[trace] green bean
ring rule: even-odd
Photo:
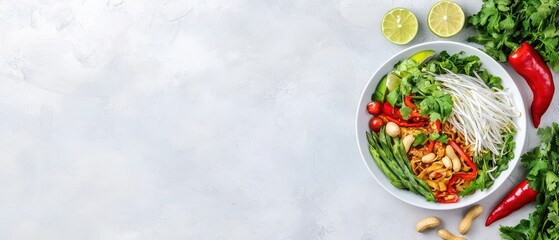
[[[414,188],[412,184],[409,181],[408,177],[406,176],[401,168],[393,158],[393,156],[391,156],[391,151],[383,150],[385,149],[378,136],[373,132],[371,135],[372,145],[373,143],[373,148],[377,149],[379,154],[381,158],[392,171],[400,180],[405,187],[409,190],[415,193],[418,193]]]
[[[371,135],[367,131],[367,138],[370,144],[369,145],[369,150],[371,154],[377,165],[380,169],[388,178],[393,186],[394,186],[401,189],[405,187],[404,186],[399,179],[388,167],[381,159],[380,155],[379,154],[374,148],[372,145],[373,141]]]
[[[414,174],[413,174],[410,162],[408,158],[407,157],[407,153],[404,147],[401,139],[395,139],[396,152],[398,152],[402,159],[406,164],[407,165],[410,172],[412,172],[413,176],[413,177],[419,185],[419,186],[422,190],[417,189],[419,190],[426,199],[428,201],[436,202],[434,195],[431,190],[430,188],[424,180],[419,178]]]
[[[412,185],[416,190],[418,192],[422,195],[425,196],[427,192],[426,191],[421,185],[417,182],[416,177],[412,172],[410,167],[408,167],[409,165],[409,161],[407,164],[405,163],[408,160],[403,158],[400,151],[399,150],[399,145],[397,140],[395,139],[396,140],[393,146],[393,152],[396,159],[404,173],[406,174],[409,180]]]

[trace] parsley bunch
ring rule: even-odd
[[[538,195],[536,201],[536,211],[529,214],[529,220],[525,219],[521,220],[519,224],[513,227],[503,226],[500,229],[502,238],[511,240],[546,239],[559,239],[559,138],[559,124],[553,122],[552,126],[538,129],[538,134],[541,140],[540,146],[522,156],[521,161],[528,171],[527,179],[530,183],[530,187],[537,191]]]
[[[468,38],[468,41],[484,45],[486,52],[495,59],[501,62],[506,62],[508,55],[512,52],[523,42],[527,42],[535,48],[550,67],[555,71],[559,71],[559,7],[558,0],[483,0],[483,4],[481,10],[476,14],[468,18],[469,24],[475,28],[477,34]]]

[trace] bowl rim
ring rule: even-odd
[[[439,40],[437,41],[432,41],[416,44],[399,51],[386,60],[378,66],[364,86],[357,106],[355,118],[355,135],[359,152],[365,166],[378,184],[386,191],[400,200],[410,205],[426,209],[435,210],[449,210],[462,208],[473,205],[489,196],[506,181],[517,166],[520,161],[520,156],[524,147],[527,131],[526,109],[523,98],[517,83],[505,68],[498,62],[481,50],[465,43],[450,41]],[[516,154],[508,163],[508,168],[501,173],[501,175],[494,180],[503,179],[497,186],[496,182],[490,187],[482,191],[478,190],[470,196],[482,193],[483,195],[473,202],[460,204],[462,200],[457,203],[447,204],[431,203],[424,200],[420,202],[411,201],[396,193],[396,188],[391,185],[384,184],[368,165],[360,139],[359,119],[360,113],[363,108],[363,99],[372,82],[382,69],[396,58],[401,58],[403,54],[414,49],[418,51],[425,50],[424,46],[439,45],[453,45],[461,51],[466,48],[474,52],[476,56],[484,55],[496,63],[497,67],[504,72],[508,76],[498,76],[502,78],[508,78],[512,81],[509,88],[514,87],[520,98],[519,104],[517,108],[522,114],[516,122],[518,123],[515,139],[515,149],[520,149],[520,154]],[[369,153],[366,157],[372,158]],[[510,94],[514,97],[515,93]],[[522,132],[522,136],[518,135]]]

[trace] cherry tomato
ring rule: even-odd
[[[374,117],[370,119],[369,124],[370,129],[376,132],[378,132],[380,130],[384,123],[383,119],[379,117]]]
[[[382,109],[382,104],[380,102],[376,101],[375,101],[367,104],[367,109],[370,114],[376,115],[380,113]]]

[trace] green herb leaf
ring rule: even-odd
[[[408,120],[411,114],[412,109],[409,107],[405,105],[402,105],[400,109],[400,111],[401,115],[404,120]]]
[[[397,105],[399,99],[401,98],[400,95],[398,88],[396,88],[387,95],[386,99],[392,106],[396,106],[396,103]]]
[[[412,145],[414,147],[421,145],[423,145],[428,141],[428,137],[423,133],[419,133],[419,134],[414,135],[415,139]]]
[[[557,0],[528,0],[522,1],[514,0],[483,0],[482,8],[475,14],[468,17],[469,25],[473,27],[476,31],[475,35],[469,37],[467,41],[478,43],[484,46],[486,53],[498,61],[503,62],[507,61],[507,56],[511,54],[521,42],[528,42],[537,50],[550,67],[555,71],[559,71],[559,31],[556,30],[559,28],[559,5]]]

